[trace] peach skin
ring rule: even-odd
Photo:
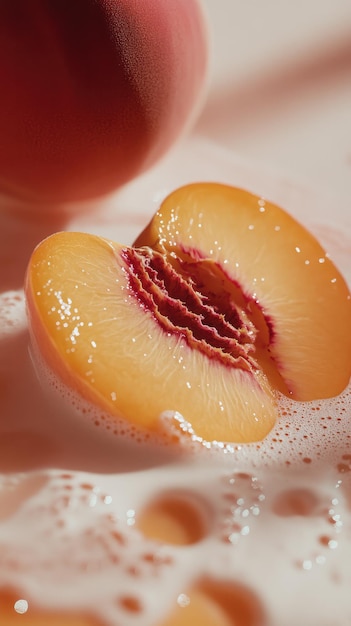
[[[207,65],[207,32],[200,4],[197,0],[150,0],[143,2],[124,0],[34,0],[29,3],[4,0],[0,3],[0,38],[2,45],[0,68],[2,95],[0,103],[0,190],[26,201],[31,209],[47,211],[49,205],[95,198],[111,192],[144,171],[163,155],[190,122],[202,99]]]

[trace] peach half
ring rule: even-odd
[[[261,440],[272,428],[277,416],[276,389],[300,401],[338,395],[348,383],[351,372],[351,299],[346,283],[316,239],[302,226],[280,208],[244,191],[218,184],[200,183],[180,188],[168,197],[132,248],[93,235],[65,232],[52,235],[34,250],[27,273],[26,292],[30,329],[45,361],[58,377],[89,401],[117,418],[147,431],[161,432],[164,424],[159,416],[167,411],[179,412],[199,437],[209,441],[244,442]]]

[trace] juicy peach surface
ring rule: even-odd
[[[111,413],[124,418],[132,424],[154,431],[160,429],[159,416],[164,411],[178,411],[190,422],[198,435],[210,440],[248,440],[262,437],[270,430],[275,419],[275,408],[269,386],[263,374],[252,375],[251,371],[230,366],[189,345],[186,329],[175,332],[162,326],[154,314],[138,298],[130,284],[129,267],[123,255],[125,247],[91,235],[67,232],[54,235],[45,240],[34,252],[30,263],[26,288],[30,325],[37,344],[50,367],[69,385],[73,386],[86,398]]]
[[[71,202],[108,193],[130,180],[155,162],[170,146],[187,124],[202,95],[207,63],[207,34],[200,5],[197,0],[149,0],[143,3],[132,0],[36,0],[16,3],[12,0],[1,0],[0,5],[0,36],[2,51],[0,58],[0,77],[2,88],[0,104],[0,190],[42,205],[47,211],[47,203]]]
[[[222,185],[206,183],[184,186],[168,196],[151,222],[135,242],[137,246],[149,245],[163,253],[179,258],[189,272],[200,263],[213,263],[226,282],[241,293],[245,307],[255,318],[260,330],[257,344],[263,339],[263,359],[268,358],[283,380],[286,393],[299,401],[337,396],[348,384],[351,373],[351,298],[347,284],[325,251],[311,233],[279,207],[245,191]]]
[[[269,431],[276,421],[275,388],[299,400],[308,400],[338,395],[348,383],[351,369],[350,296],[346,283],[314,237],[281,209],[249,193],[222,185],[205,183],[184,187],[170,195],[136,243],[137,248],[129,248],[92,235],[76,233],[58,233],[43,241],[33,253],[27,273],[26,290],[30,327],[36,343],[49,366],[62,380],[100,408],[145,430],[158,431],[162,428],[159,416],[166,411],[178,411],[199,437],[209,440],[240,442],[261,440]]]

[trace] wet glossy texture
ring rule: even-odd
[[[26,291],[30,326],[34,343],[49,367],[65,383],[95,405],[109,412],[113,419],[149,431],[178,439],[177,425],[191,437],[208,441],[238,442],[259,441],[270,431],[276,419],[275,392],[280,391],[297,400],[308,400],[338,395],[347,385],[351,370],[351,302],[349,290],[342,276],[314,237],[282,209],[247,192],[223,185],[206,183],[185,186],[169,196],[135,244],[144,248],[128,248],[95,236],[77,233],[59,233],[42,242],[33,253],[27,274]],[[180,421],[162,418],[179,414]]]
[[[135,289],[131,289],[129,267],[125,260],[124,247],[93,236],[75,233],[62,233],[46,239],[34,252],[28,271],[26,291],[30,324],[35,341],[48,365],[65,383],[116,418],[124,418],[126,422],[158,433],[166,433],[167,423],[159,417],[166,411],[180,412],[183,418],[190,423],[196,435],[208,440],[242,441],[262,439],[275,422],[276,412],[272,391],[264,374],[252,367],[229,367],[219,359],[210,358],[205,350],[194,349],[183,332],[166,332],[137,296]]]
[[[345,281],[317,240],[300,224],[283,210],[265,199],[228,186],[206,183],[189,185],[177,190],[167,198],[149,225],[136,241],[136,245],[150,245],[167,254],[187,268],[206,263],[216,268],[216,273],[232,287],[233,298],[242,303],[245,311],[255,324],[259,332],[256,342],[257,358],[262,360],[262,368],[269,373],[272,369],[283,380],[282,391],[301,401],[334,396],[341,392],[348,383],[351,372],[351,296]]]

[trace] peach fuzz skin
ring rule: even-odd
[[[0,192],[25,200],[32,210],[47,210],[57,204],[95,198],[111,192],[147,169],[161,157],[189,124],[197,109],[203,93],[207,64],[207,31],[199,2],[195,0],[151,0],[144,2],[124,0],[33,0],[29,3],[3,0],[0,4],[0,37],[2,44],[0,67],[2,94],[0,105]]]
[[[345,281],[314,237],[280,208],[244,191],[221,185],[202,183],[183,187],[169,196],[135,244],[142,248],[129,248],[92,235],[76,233],[58,233],[43,241],[33,253],[27,273],[26,292],[29,323],[34,342],[51,370],[63,381],[96,406],[134,426],[155,433],[163,429],[159,417],[164,411],[178,411],[200,437],[208,441],[245,442],[262,440],[272,428],[277,417],[275,397],[277,389],[297,400],[321,399],[339,394],[348,384],[351,368],[350,295]]]

